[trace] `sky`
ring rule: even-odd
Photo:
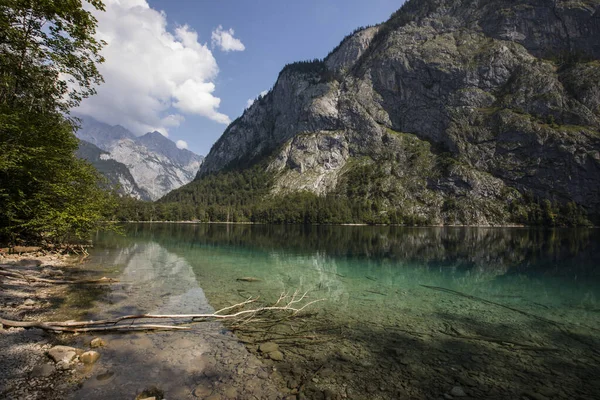
[[[403,0],[118,0],[104,0],[106,12],[94,12],[98,22],[97,37],[108,42],[102,53],[106,60],[99,68],[105,80],[95,96],[85,99],[75,111],[112,125],[122,125],[137,135],[156,130],[169,137],[181,147],[205,156],[230,122],[236,119],[253,100],[270,89],[284,65],[292,62],[324,57],[348,34],[358,27],[383,22],[402,5]]]

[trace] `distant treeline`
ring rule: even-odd
[[[285,224],[336,224],[347,223],[421,225],[431,225],[440,223],[432,218],[407,213],[401,205],[395,208],[389,206],[383,197],[365,198],[361,188],[361,180],[355,180],[343,193],[335,192],[322,196],[304,191],[282,195],[271,195],[272,176],[257,166],[243,171],[229,171],[207,176],[167,195],[156,203],[144,202],[129,198],[122,198],[114,219],[121,221],[189,221],[212,222],[243,222]],[[563,204],[546,200],[539,200],[530,195],[525,195],[523,200],[507,205],[511,218],[511,223],[533,226],[585,226],[590,225],[585,211],[573,202]]]

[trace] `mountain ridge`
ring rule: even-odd
[[[562,206],[572,203],[597,219],[600,203],[600,0],[572,1],[529,0],[487,2],[476,0],[410,0],[385,23],[359,30],[343,40],[326,59],[295,63],[284,67],[272,89],[230,125],[209,152],[195,179],[199,182],[213,174],[259,165],[272,176],[271,197],[306,191],[322,197],[329,194],[377,204],[375,213],[401,212],[402,216],[424,218],[432,223],[487,224],[526,222],[545,201]]]
[[[113,126],[102,123],[90,117],[79,117],[81,121],[81,128],[76,132],[76,136],[82,141],[82,146],[88,150],[80,152],[84,158],[91,162],[113,183],[118,183],[121,187],[120,192],[141,200],[150,201],[157,200],[169,192],[192,181],[204,158],[186,149],[178,149],[174,142],[158,132],[150,132],[138,137],[123,127],[118,125]],[[104,153],[101,160],[97,151],[90,151],[90,144]],[[126,174],[121,166],[127,169]]]

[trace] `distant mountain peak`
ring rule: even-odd
[[[150,132],[138,137],[126,129],[119,125],[112,126],[98,121],[92,118],[83,116],[81,120],[81,127],[76,134],[79,139],[89,142],[109,154],[111,159],[123,164],[129,169],[130,175],[134,181],[130,184],[120,184],[124,187],[142,189],[135,192],[127,193],[146,200],[156,200],[171,191],[192,181],[204,158],[186,149],[178,149],[175,143],[170,139],[157,131]],[[96,160],[89,159],[92,163]],[[140,196],[140,192],[146,194]]]

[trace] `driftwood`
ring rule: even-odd
[[[103,277],[99,279],[66,280],[58,280],[42,278],[22,273],[14,270],[10,270],[5,268],[0,268],[0,276],[4,276],[10,279],[14,279],[23,280],[27,281],[28,283],[35,282],[53,284],[91,284],[114,283],[119,281],[111,278]]]
[[[112,331],[166,330],[190,330],[189,323],[213,320],[249,320],[260,314],[271,312],[288,312],[295,315],[311,305],[324,299],[320,299],[306,302],[306,293],[300,296],[296,291],[293,295],[283,294],[274,305],[234,311],[257,301],[259,298],[252,298],[245,301],[219,310],[213,313],[193,314],[148,314],[128,315],[110,319],[87,321],[40,322],[36,321],[16,321],[0,318],[0,323],[8,327],[37,328],[49,331],[78,333],[83,332]],[[177,320],[171,325],[139,324],[117,325],[123,321],[135,321],[145,319],[168,319]]]

